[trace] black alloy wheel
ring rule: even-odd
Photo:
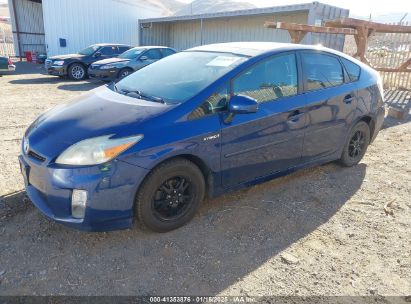
[[[340,162],[343,165],[349,167],[358,164],[361,160],[365,154],[368,146],[370,142],[370,129],[367,123],[363,121],[360,121],[354,126],[350,132],[341,157]]]
[[[164,162],[157,166],[150,172],[141,185],[136,197],[135,207],[138,219],[142,227],[158,232],[167,232],[178,228],[184,225],[191,220],[194,216],[205,196],[205,180],[202,172],[196,164],[184,158],[175,158]]]

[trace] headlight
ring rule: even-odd
[[[67,165],[97,165],[111,160],[138,142],[143,138],[143,135],[138,135],[130,137],[111,139],[112,135],[108,135],[84,140],[73,145],[68,148],[57,158],[56,163]]]
[[[64,65],[64,61],[54,61],[53,64],[54,65],[60,66]]]
[[[100,69],[107,70],[107,69],[111,69],[115,68],[113,65],[109,64],[105,65],[104,65],[100,67]]]

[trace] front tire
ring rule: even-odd
[[[194,216],[204,198],[205,192],[205,183],[203,175],[199,168],[194,163],[182,158],[177,158],[165,162],[154,169],[148,176],[142,184],[136,198],[136,208],[138,220],[143,227],[158,232],[167,232],[178,228],[184,225],[191,220]]]
[[[351,130],[344,148],[340,162],[344,166],[350,167],[359,163],[365,154],[368,146],[370,142],[370,129],[367,123],[360,121]]]
[[[86,68],[81,64],[77,63],[71,64],[68,70],[68,75],[71,80],[80,81],[80,80],[84,80],[87,76]]]
[[[120,79],[120,80],[128,76],[133,73],[133,70],[132,70],[128,68],[125,68],[121,70],[120,71],[118,75],[118,79]]]

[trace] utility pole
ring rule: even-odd
[[[403,21],[406,17],[408,14],[409,13],[405,13],[403,17],[400,19],[399,24],[401,25]]]

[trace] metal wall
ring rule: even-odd
[[[348,16],[349,10],[322,4],[317,2],[314,2],[309,4],[252,10],[248,10],[243,12],[239,11],[233,13],[207,14],[196,16],[170,17],[169,18],[140,20],[141,30],[140,45],[165,45],[173,47],[178,50],[182,50],[203,44],[238,41],[258,41],[281,42],[290,42],[290,37],[287,31],[274,29],[268,29],[264,27],[265,21],[284,22],[293,22],[313,25],[331,19]],[[321,34],[308,34],[301,43],[316,44],[320,43],[326,46],[342,51],[344,44],[344,36],[339,35]]]
[[[163,10],[147,1],[141,0],[43,0],[44,25],[46,34],[47,52],[49,56],[61,54],[75,53],[91,44],[100,43],[121,43],[133,45],[138,45],[139,39],[138,19],[160,16],[163,14]],[[59,41],[60,38],[66,39],[67,43],[67,47],[61,47]]]
[[[184,21],[151,23],[148,27],[141,29],[142,40],[141,41],[142,45],[166,45],[174,48],[178,50],[182,50],[203,44],[238,41],[266,41],[289,42],[290,40],[288,33],[280,30],[275,30],[264,28],[263,23],[268,20],[277,21],[285,21],[301,23],[307,23],[309,11],[301,12],[281,14],[269,14],[249,16],[230,17],[214,19],[201,19]]]
[[[310,10],[308,18],[308,24],[315,25],[317,20],[325,22],[326,21],[349,16],[349,10],[320,3],[314,2]],[[307,35],[306,40],[303,40],[303,43],[314,44],[321,44],[327,47],[335,49],[343,52],[344,47],[345,35],[325,34],[311,33]]]
[[[10,15],[12,23],[14,47],[16,56],[23,56],[25,51],[45,52],[45,38],[44,33],[42,5],[36,2],[25,0],[9,0]],[[16,34],[18,30],[20,34]],[[21,50],[21,54],[19,53],[19,49]]]

